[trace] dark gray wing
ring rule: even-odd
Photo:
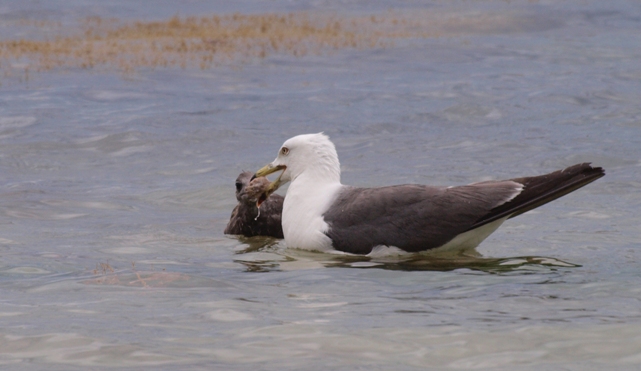
[[[511,179],[513,181],[523,185],[523,191],[517,195],[514,199],[496,208],[472,225],[470,229],[473,229],[483,225],[507,216],[510,218],[520,215],[526,212],[563,196],[588,184],[604,176],[605,172],[603,168],[590,166],[590,163],[581,163],[547,174],[538,176],[517,178]]]
[[[461,233],[474,229],[505,217],[514,217],[569,193],[588,184],[605,175],[601,167],[591,167],[588,162],[540,176],[517,178],[511,180],[482,182],[458,187],[438,188],[416,185],[407,185],[369,189],[345,187],[324,217],[330,228],[327,233],[337,250],[366,255],[377,245],[395,246],[409,252],[423,251],[443,245]]]
[[[482,182],[465,186],[443,188],[415,185],[405,185],[377,188],[344,188],[323,217],[330,227],[326,234],[331,238],[335,249],[356,254],[367,254],[377,245],[395,246],[409,252],[423,251],[441,246],[468,229],[478,220],[495,208],[503,204],[517,195],[522,186],[512,181]]]

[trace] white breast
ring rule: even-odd
[[[342,185],[340,183],[319,185],[306,182],[302,179],[297,179],[291,183],[284,201],[282,219],[282,224],[285,241],[288,247],[319,251],[333,250],[331,239],[325,234],[329,227],[322,216],[331,205]]]

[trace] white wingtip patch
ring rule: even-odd
[[[524,189],[524,185],[520,183],[516,182],[512,182],[515,186],[513,193],[510,196],[505,202],[508,202],[512,200],[520,194]]]

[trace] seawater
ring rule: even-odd
[[[161,69],[124,76],[116,72],[93,70],[57,70],[30,75],[28,81],[3,80],[0,92],[0,367],[4,369],[262,369],[347,369],[636,370],[641,366],[640,254],[641,226],[641,10],[635,1],[593,2],[436,2],[398,4],[403,11],[431,9],[435,12],[522,15],[532,20],[525,26],[400,42],[388,48],[338,51],[299,58],[278,54],[262,59],[207,69]],[[507,222],[477,249],[478,256],[344,257],[288,249],[281,240],[234,238],[222,233],[235,202],[233,181],[241,170],[256,170],[272,160],[284,140],[298,133],[325,131],[337,145],[345,184],[373,186],[409,183],[451,185],[545,173],[582,161],[605,167],[607,177],[548,205]],[[211,12],[330,11],[363,14],[387,10],[389,3],[260,2],[248,1],[225,5],[196,1],[186,5],[80,1],[58,4],[6,1],[0,8],[1,37],[21,38],[20,29],[8,26],[20,18],[38,17],[67,23],[84,16],[154,19]]]

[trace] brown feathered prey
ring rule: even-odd
[[[274,189],[270,189],[270,182],[264,177],[259,177],[252,180],[253,173],[249,172],[242,172],[235,181],[236,191],[236,196],[238,203],[232,212],[231,217],[224,231],[225,234],[242,235],[247,237],[258,236],[269,236],[277,238],[283,238],[283,233],[281,223],[281,217],[284,198],[277,194],[272,194]]]

